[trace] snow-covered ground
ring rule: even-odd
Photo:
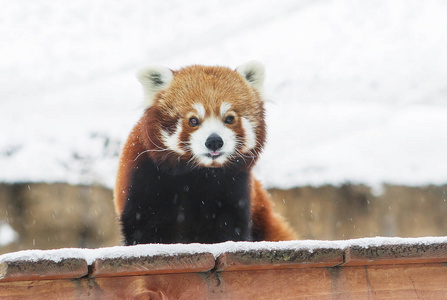
[[[266,185],[286,188],[306,184],[336,184],[349,181],[377,186],[384,182],[410,185],[447,183],[447,3],[443,1],[334,1],[293,0],[275,1],[260,0],[254,1],[155,1],[82,0],[73,2],[45,0],[31,1],[6,1],[0,11],[0,160],[0,181],[58,181],[72,183],[98,183],[113,187],[119,149],[131,128],[141,114],[142,91],[134,76],[136,69],[149,64],[165,65],[174,69],[191,63],[236,66],[252,59],[263,61],[267,71],[266,86],[269,133],[269,143],[255,171]]]

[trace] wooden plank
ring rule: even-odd
[[[0,281],[34,280],[41,279],[70,278],[76,278],[84,276],[88,274],[88,266],[86,260],[79,258],[67,258],[57,262],[50,260],[42,259],[37,261],[23,260],[13,260],[0,262]]]
[[[287,299],[365,299],[369,298],[380,299],[443,299],[447,293],[447,268],[442,264],[420,264],[416,265],[391,265],[362,267],[277,269],[243,270],[231,272],[209,272],[202,274],[170,274],[141,276],[137,278],[133,277],[117,277],[111,281],[112,278],[96,278],[96,284],[103,292],[102,297],[112,299],[147,298],[151,296],[156,299]]]
[[[91,278],[83,278],[75,281],[63,280],[28,281],[0,283],[0,299],[43,299],[47,300],[56,299],[195,299],[282,299],[304,295],[313,296],[329,296],[331,291],[330,278],[327,269],[321,268],[313,269],[287,269],[254,271],[192,273],[113,277]],[[318,278],[319,289],[310,290],[315,286],[306,282],[314,279]]]
[[[207,279],[208,273],[184,273],[182,274],[171,274],[135,276],[117,277],[111,277],[93,278],[95,281],[96,291],[101,291],[95,295],[100,299],[183,299],[187,300],[192,299],[214,299],[209,295],[210,286]]]
[[[219,275],[220,281],[220,285],[216,287],[216,294],[218,296],[211,299],[300,299],[307,298],[330,299],[332,291],[330,274],[328,268],[304,268],[290,269],[267,269],[254,271],[244,270],[229,272],[221,272]]]
[[[80,280],[80,279],[75,280],[61,279],[59,280],[45,280],[23,281],[0,282],[0,300],[29,299],[37,299],[35,300],[43,299],[47,300],[56,299],[85,299],[83,296],[88,294],[89,290],[85,285],[86,281],[85,279]],[[81,282],[83,283],[81,287]]]
[[[322,248],[312,250],[289,248],[291,249],[273,250],[254,250],[231,252],[227,252],[219,255],[216,261],[216,268],[219,271],[250,270],[284,268],[297,268],[324,267],[335,266],[343,263],[343,257],[344,253],[342,249]]]
[[[447,244],[440,243],[436,244],[399,244],[393,245],[371,246],[366,247],[362,246],[352,246],[345,250],[345,266],[364,265],[389,264],[429,263],[447,262]]]
[[[92,265],[92,269],[89,275],[91,277],[122,276],[152,274],[179,273],[202,272],[213,269],[215,265],[215,260],[213,254],[209,253],[197,253],[195,254],[158,255],[152,256],[147,256],[123,258],[122,257],[116,258],[97,259]]]
[[[0,282],[0,299],[35,299],[37,300],[42,299],[46,300],[57,299],[138,299],[211,299],[205,273],[186,273],[182,274],[174,274],[131,276],[118,277],[86,278],[71,280],[64,279],[60,280],[23,281],[11,282]]]
[[[438,264],[380,265],[372,266],[338,267],[331,270],[331,274],[334,299],[444,299],[447,294],[447,269],[445,264],[440,263]]]
[[[413,264],[339,267],[331,268],[301,268],[246,270],[230,272],[216,272],[173,274],[165,274],[134,276],[91,278],[52,280],[0,282],[0,299],[143,299],[297,299],[419,299],[443,299],[447,293],[447,267],[441,263],[434,264]]]

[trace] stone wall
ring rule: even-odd
[[[316,188],[312,187],[304,187],[287,190],[280,190],[274,189],[269,191],[275,201],[277,211],[284,215],[298,232],[301,239],[342,239],[379,236],[417,237],[422,236],[447,236],[447,186],[408,187],[404,186],[385,186],[382,194],[377,196],[373,195],[370,188],[360,185],[344,185],[340,187],[326,186]]]
[[[25,249],[47,249],[67,247],[96,247],[116,245],[120,244],[120,237],[118,223],[116,219],[112,201],[112,192],[108,189],[98,186],[74,186],[66,184],[17,184],[11,185],[1,184],[0,189],[0,221],[3,220],[11,226],[19,235],[19,239],[6,247],[0,248],[0,253]]]
[[[406,237],[429,236],[447,236],[447,186],[408,187],[402,186],[385,186],[382,195],[374,196],[368,186],[346,184],[340,187],[329,186],[315,187],[303,187],[286,190],[270,189],[277,211],[286,217],[299,234],[301,239],[344,239],[375,236],[397,236]],[[0,253],[28,249],[47,249],[67,247],[97,247],[119,245],[121,240],[118,224],[112,202],[112,191],[100,186],[73,186],[66,184],[0,184],[0,224],[8,223],[20,236],[16,241],[6,246],[0,246]]]

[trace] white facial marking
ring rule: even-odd
[[[195,103],[193,106],[197,112],[200,118],[203,119],[204,119],[205,115],[205,109],[203,105],[204,104],[199,103]]]
[[[201,124],[200,128],[191,134],[190,143],[191,149],[193,154],[198,161],[202,164],[206,166],[211,165],[214,161],[221,164],[225,162],[229,156],[234,152],[236,145],[236,134],[231,130],[224,125],[220,118],[211,118],[206,120]],[[211,151],[205,146],[206,139],[213,133],[218,135],[222,138],[223,142],[223,146],[217,150],[221,155],[213,160],[211,157],[207,156]]]
[[[226,102],[224,102],[221,104],[220,111],[222,118],[229,109],[230,111],[231,106],[232,105]]]
[[[162,136],[162,140],[166,147],[175,152],[181,155],[185,154],[185,150],[184,152],[179,146],[181,129],[181,125],[180,121],[179,121],[176,126],[176,130],[173,134],[169,134],[166,130],[162,130],[161,132]]]
[[[209,157],[202,155],[198,156],[197,157],[197,158],[200,163],[201,164],[207,166],[211,165],[213,161],[214,160]]]
[[[244,117],[241,118],[242,122],[242,126],[244,130],[245,134],[245,143],[243,151],[245,152],[249,151],[255,147],[256,145],[256,135],[254,129],[254,127],[250,121]]]

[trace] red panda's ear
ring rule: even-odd
[[[173,73],[170,69],[163,67],[151,67],[140,70],[137,75],[140,82],[143,86],[145,95],[144,105],[146,109],[153,105],[156,96],[158,92],[164,89],[169,85],[173,78]]]
[[[263,65],[259,62],[255,61],[251,61],[242,65],[237,68],[236,69],[236,70],[250,85],[259,90],[262,90],[264,80],[264,76],[265,70]]]

